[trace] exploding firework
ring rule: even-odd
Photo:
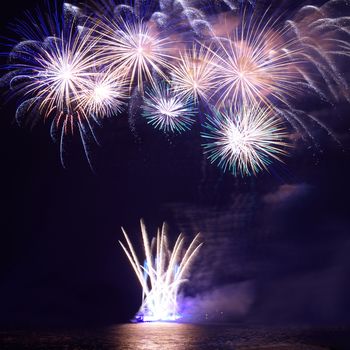
[[[253,16],[248,19],[244,14],[240,23],[232,32],[225,37],[215,37],[219,49],[217,53],[213,52],[217,58],[219,63],[218,78],[220,82],[220,87],[217,99],[217,105],[228,103],[248,105],[260,103],[270,106],[276,101],[286,102],[287,98],[300,91],[300,78],[297,73],[295,67],[301,60],[299,53],[300,49],[296,39],[288,39],[288,29],[279,29],[277,22],[270,19],[265,20],[266,15],[262,16],[259,20]]]
[[[91,109],[84,109],[82,97],[87,95],[93,81],[101,74],[96,72],[96,60],[95,46],[98,39],[93,30],[79,24],[79,20],[76,16],[76,9],[65,4],[63,8],[63,22],[55,22],[59,16],[54,17],[52,23],[47,19],[42,21],[39,15],[37,21],[33,23],[33,30],[27,23],[23,29],[26,40],[14,46],[9,55],[11,72],[2,77],[2,83],[7,82],[11,88],[10,93],[22,96],[22,100],[16,111],[16,119],[20,123],[32,114],[51,121],[51,135],[54,140],[59,140],[62,166],[64,165],[63,148],[65,135],[74,133],[74,129],[78,128],[78,133],[81,137],[85,152],[90,165],[87,143],[91,138],[96,140],[94,132],[94,126],[99,125],[98,114],[90,115]]]
[[[108,71],[106,72],[100,72],[96,73],[92,76],[86,89],[82,90],[78,100],[78,107],[82,109],[85,114],[98,117],[111,116],[122,111],[123,107],[126,103],[125,101],[128,97],[128,83],[124,75],[117,71],[113,71],[113,73]]]
[[[196,102],[199,98],[207,101],[218,84],[217,73],[218,73],[217,66],[215,63],[216,57],[210,48],[208,49],[201,45],[199,49],[194,45],[191,50],[186,51],[183,53],[180,52],[180,59],[176,65],[175,63],[171,72],[173,88],[176,93],[187,98],[192,98]]]
[[[141,19],[136,19],[129,22],[120,17],[107,22],[101,22],[97,30],[101,36],[99,43],[99,63],[124,72],[129,77],[131,86],[136,81],[139,92],[143,92],[145,80],[155,84],[155,74],[167,80],[165,69],[170,67],[168,60],[172,58],[169,52],[169,42],[165,39],[160,38],[154,24],[145,21]]]
[[[217,110],[213,110],[213,114],[208,117],[207,121],[204,125],[205,130],[201,136],[207,141],[203,145],[209,160],[213,163],[217,163],[224,171],[229,170],[235,175],[239,175],[243,176],[252,174],[256,175],[260,170],[267,170],[267,166],[274,160],[281,160],[280,156],[286,154],[285,148],[289,145],[284,141],[287,135],[279,119],[271,114],[271,110],[257,106],[251,107],[246,106],[237,111],[230,109],[222,112]]]
[[[301,8],[296,15],[294,20],[287,20],[286,25],[294,34],[302,48],[300,54],[305,64],[298,66],[298,72],[302,77],[304,81],[305,87],[313,91],[317,94],[324,100],[329,102],[338,101],[343,97],[350,103],[349,84],[339,62],[345,61],[350,55],[350,45],[349,16],[343,16],[338,17],[333,13],[337,11],[347,12],[348,2],[343,0],[329,1],[320,6],[308,5]]]
[[[129,112],[139,108],[143,101],[142,116],[156,128],[166,132],[182,132],[189,129],[195,121],[198,110],[214,105],[218,111],[204,124],[207,131],[209,124],[219,130],[227,128],[227,119],[223,118],[222,125],[212,122],[218,114],[231,115],[233,110],[243,115],[255,113],[258,117],[231,118],[239,130],[264,130],[264,136],[271,135],[274,142],[281,136],[280,125],[273,131],[277,118],[288,122],[300,138],[318,147],[312,129],[316,124],[337,140],[325,122],[306,109],[305,96],[331,104],[345,100],[350,102],[349,84],[345,73],[350,55],[349,34],[349,16],[337,14],[345,12],[346,0],[331,0],[320,6],[309,5],[302,7],[289,19],[286,14],[276,19],[270,7],[262,14],[254,1],[244,4],[239,0],[216,1],[202,0],[162,0],[158,2],[135,0],[125,3],[103,0],[96,0],[93,5],[82,8],[63,3],[63,13],[54,6],[41,16],[29,15],[28,20],[16,26],[15,30],[24,40],[15,46],[9,54],[8,73],[2,77],[0,84],[7,87],[11,94],[21,96],[15,117],[20,122],[31,115],[52,121],[52,137],[60,141],[61,157],[65,136],[78,129],[89,164],[89,140],[96,140],[95,125],[102,126],[102,117],[118,114],[127,103]],[[281,144],[264,142],[257,151],[247,153],[241,150],[238,157],[229,156],[230,161],[218,161],[224,169],[230,168],[234,174],[248,175],[265,168],[271,158],[279,158]],[[212,160],[222,158],[209,150],[209,144],[206,150]],[[229,113],[221,111],[231,105]],[[140,114],[128,113],[136,118]]]
[[[46,118],[52,115],[73,115],[79,112],[76,108],[80,93],[86,89],[89,84],[89,80],[92,75],[91,70],[94,66],[94,55],[90,53],[93,48],[94,44],[89,33],[80,34],[74,37],[70,36],[68,38],[62,33],[61,38],[53,37],[48,37],[42,42],[25,41],[15,46],[10,55],[15,71],[11,79],[11,87],[30,99],[28,103],[30,107],[36,106],[39,111]]]
[[[159,83],[151,89],[147,91],[144,99],[143,116],[149,121],[147,122],[156,128],[165,132],[176,132],[180,133],[184,131],[189,130],[194,121],[193,117],[195,116],[196,110],[191,99],[183,97],[171,90],[169,85],[163,83]]]
[[[142,303],[137,316],[144,321],[174,321],[181,318],[178,307],[178,294],[181,287],[186,281],[186,276],[191,264],[202,244],[198,242],[199,236],[198,233],[182,255],[184,247],[184,238],[180,233],[172,250],[170,250],[167,234],[167,229],[164,223],[162,229],[157,231],[157,237],[150,243],[144,222],[141,219],[141,228],[145,257],[145,261],[142,266],[139,261],[131,242],[123,227],[122,230],[126,241],[125,245],[119,241],[130,262],[143,290],[142,297]]]

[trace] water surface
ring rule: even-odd
[[[340,350],[350,350],[350,329],[330,328],[317,329],[305,328],[289,328],[284,329],[255,327],[256,328],[244,328],[231,325],[202,325],[167,323],[144,323],[142,324],[127,324],[117,325],[101,329],[88,330],[52,331],[22,331],[0,332],[0,350],[26,349],[45,350],[61,349],[68,350],[174,350],[212,350],[216,349],[249,350],[319,350],[323,349]]]

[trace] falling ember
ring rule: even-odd
[[[135,321],[144,321],[148,322],[159,321],[175,321],[181,318],[178,307],[177,299],[181,286],[187,281],[186,276],[192,262],[202,244],[198,242],[199,234],[197,234],[190,244],[187,249],[184,249],[184,238],[182,234],[179,235],[172,250],[170,249],[167,234],[167,228],[165,222],[160,230],[158,229],[156,238],[153,238],[150,243],[144,222],[141,219],[141,230],[145,256],[145,260],[143,266],[139,261],[132,244],[125,230],[122,228],[126,243],[119,242],[128,258],[143,290],[141,307],[135,317]]]

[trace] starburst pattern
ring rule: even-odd
[[[129,84],[124,75],[117,71],[112,72],[106,71],[108,72],[99,72],[94,74],[89,81],[87,88],[82,91],[79,97],[79,101],[78,106],[88,115],[93,115],[98,117],[111,116],[121,112],[124,106],[128,97],[128,84]]]
[[[285,102],[287,98],[301,91],[300,86],[301,79],[295,68],[296,64],[301,61],[300,50],[297,39],[286,39],[288,30],[284,28],[280,29],[271,18],[265,21],[264,16],[258,20],[254,16],[248,20],[244,14],[241,24],[225,37],[216,38],[219,49],[215,54],[219,61],[220,67],[218,77],[220,85],[218,104],[222,104],[227,102],[236,104],[240,103],[245,104],[263,103],[266,105],[271,106],[275,100]]]
[[[53,114],[64,114],[71,115],[77,112],[76,108],[80,93],[88,87],[90,79],[92,75],[91,70],[94,66],[94,56],[91,52],[94,46],[94,42],[91,38],[90,33],[85,33],[75,36],[70,36],[66,37],[63,33],[60,38],[52,37],[47,38],[42,42],[34,42],[30,41],[19,44],[13,50],[11,54],[11,59],[18,59],[21,61],[13,64],[17,72],[11,80],[11,86],[29,98],[34,98],[32,102],[37,105],[39,110],[46,118]]]
[[[218,87],[219,81],[217,78],[218,70],[217,59],[210,48],[208,49],[203,46],[194,45],[191,50],[184,51],[184,53],[180,52],[180,60],[174,65],[171,73],[172,77],[172,82],[174,91],[185,98],[192,98],[196,102],[199,98],[203,100],[208,100],[213,92]]]
[[[272,115],[270,110],[256,106],[252,107],[242,107],[242,109],[235,111],[231,109],[224,111],[213,110],[213,113],[208,117],[207,121],[204,125],[205,131],[201,134],[206,143],[202,144],[209,159],[212,163],[217,163],[224,171],[228,170],[234,174],[243,176],[252,174],[256,175],[260,170],[267,170],[267,166],[274,160],[281,160],[280,156],[286,154],[286,148],[288,145],[285,139],[287,135],[279,119]]]
[[[3,76],[0,82],[12,96],[20,96],[16,114],[17,121],[41,118],[52,122],[52,137],[60,142],[62,165],[65,134],[79,134],[89,163],[90,139],[98,143],[95,126],[102,126],[102,117],[115,115],[127,108],[131,130],[136,131],[136,119],[141,116],[157,129],[167,133],[180,133],[190,129],[196,121],[204,122],[206,129],[219,114],[226,115],[236,114],[235,118],[230,118],[237,131],[231,138],[237,140],[235,156],[230,155],[228,146],[223,157],[210,155],[210,160],[217,159],[224,169],[230,168],[234,174],[249,175],[267,168],[272,159],[279,159],[287,150],[277,141],[281,135],[279,120],[283,120],[299,138],[317,149],[319,143],[313,130],[316,125],[338,142],[338,136],[330,129],[327,122],[305,108],[304,97],[334,106],[338,102],[350,102],[350,96],[346,68],[350,54],[349,35],[349,17],[345,12],[347,0],[328,0],[320,6],[308,4],[295,11],[289,18],[287,13],[277,18],[270,7],[264,12],[251,1],[247,4],[237,0],[218,2],[203,0],[184,1],[166,0],[146,4],[141,0],[133,0],[127,3],[102,0],[93,1],[82,8],[64,2],[62,11],[55,5],[48,7],[45,13],[37,12],[15,26],[15,32],[21,34],[22,41],[14,45],[9,55],[8,73]],[[245,135],[259,131],[262,132],[250,148]],[[217,130],[224,129],[228,119],[223,117],[215,125]],[[205,121],[205,116],[213,105],[218,110]],[[221,12],[228,6],[230,14]],[[259,145],[260,136],[266,140]],[[258,117],[246,117],[253,113]]]
[[[163,83],[159,83],[151,89],[147,91],[144,100],[143,115],[152,126],[165,132],[176,132],[180,133],[184,131],[189,130],[194,121],[193,117],[195,116],[196,110],[193,104],[192,100],[180,96],[172,91],[169,85]]]
[[[169,61],[172,57],[170,54],[169,43],[166,39],[161,38],[155,27],[151,23],[138,19],[127,22],[122,17],[106,22],[101,22],[97,29],[96,29],[101,36],[99,43],[99,64],[106,65],[124,72],[130,78],[130,84],[136,82],[139,91],[143,92],[144,88],[144,80],[148,81],[154,84],[155,82],[154,74],[157,74],[164,79],[167,79],[164,69],[170,67]]]

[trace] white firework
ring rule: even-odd
[[[280,119],[271,114],[271,110],[259,106],[249,107],[246,106],[236,111],[231,109],[224,111],[213,110],[212,114],[208,116],[207,121],[204,125],[205,131],[200,135],[207,141],[203,145],[205,152],[212,163],[217,163],[224,171],[228,170],[234,174],[243,176],[256,174],[261,170],[267,170],[269,165],[275,160],[281,161],[281,156],[286,154],[286,148],[288,144],[285,140],[287,135],[281,123]]]
[[[219,83],[218,78],[217,80],[218,68],[216,62],[217,60],[211,49],[208,49],[201,45],[200,47],[193,45],[192,49],[184,52],[185,53],[180,52],[180,58],[178,61],[173,67],[171,71],[172,83],[174,91],[185,98],[191,98],[195,101],[202,100],[208,100]]]
[[[105,65],[114,68],[128,76],[130,80],[130,84],[136,83],[139,91],[143,93],[144,87],[144,81],[155,83],[154,75],[156,74],[164,79],[167,79],[165,70],[171,67],[169,62],[172,58],[168,40],[160,38],[159,32],[152,23],[146,22],[141,19],[128,22],[121,18],[109,21],[101,22],[96,30],[101,37],[99,41],[99,55],[98,64]]]
[[[122,229],[126,243],[119,242],[128,258],[143,290],[142,297],[142,304],[136,316],[140,318],[144,321],[174,321],[181,318],[178,307],[178,294],[181,287],[187,280],[186,277],[190,266],[198,252],[202,244],[198,242],[199,238],[199,234],[196,235],[186,250],[184,250],[184,238],[180,233],[172,250],[170,249],[167,234],[167,229],[164,223],[162,229],[157,231],[157,235],[150,244],[144,221],[141,219],[141,228],[145,257],[145,263],[141,264],[136,254],[132,244],[127,234],[123,228]]]
[[[163,83],[159,83],[151,89],[147,90],[144,99],[143,111],[142,114],[148,121],[148,123],[152,125],[156,128],[165,132],[176,132],[180,133],[184,131],[189,130],[194,121],[193,117],[196,115],[196,109],[191,99],[182,97],[171,89],[169,85]]]
[[[119,74],[117,70],[112,72],[108,71],[106,72],[98,72],[93,75],[89,81],[89,85],[84,89],[79,97],[79,107],[88,115],[93,115],[99,117],[110,116],[118,113],[122,111],[128,97],[129,97],[128,92],[128,82],[123,74]]]

